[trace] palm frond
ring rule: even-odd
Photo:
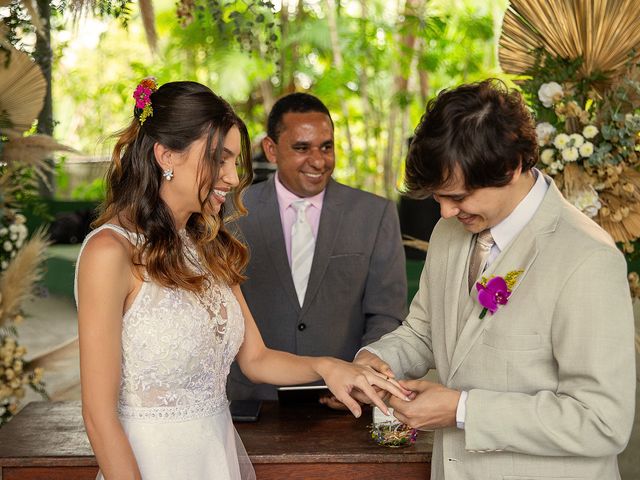
[[[32,297],[34,285],[41,279],[43,274],[42,265],[46,257],[46,250],[49,244],[46,234],[43,230],[37,230],[18,252],[0,278],[0,297],[2,301],[0,305],[0,325],[13,318],[19,311],[24,302]]]
[[[428,248],[429,242],[407,235],[403,235],[403,245],[422,251],[427,252]]]
[[[20,162],[24,164],[36,167],[52,152],[57,151],[62,151],[77,152],[72,148],[58,142],[50,136],[37,134],[23,137],[10,136],[8,142],[6,142],[3,148],[1,157],[4,162],[9,163]]]
[[[76,152],[72,148],[59,143],[51,137],[46,135],[33,135],[25,137],[10,136],[8,141],[4,145],[0,156],[0,160],[5,163],[11,168],[16,168],[31,167],[38,177],[42,180],[44,184],[50,187],[47,173],[52,173],[53,167],[46,160],[50,153],[56,151],[63,151]]]
[[[20,134],[29,129],[40,113],[44,104],[44,99],[46,92],[46,80],[39,67],[32,61],[28,55],[15,49],[7,51],[0,51],[0,111],[7,116],[12,125],[10,130],[3,129],[2,133],[9,133]]]
[[[585,79],[596,73],[602,73],[610,82],[622,75],[630,59],[630,52],[635,51],[633,60],[640,61],[640,51],[636,51],[640,45],[640,11],[636,0],[511,0],[503,21],[503,25],[499,45],[499,60],[504,71],[513,74],[521,74],[533,67],[536,60],[536,52],[542,49],[552,56],[570,59],[582,57],[584,61],[576,75]]]

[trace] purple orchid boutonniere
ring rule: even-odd
[[[478,301],[484,307],[480,314],[479,318],[483,319],[488,311],[493,315],[501,305],[506,305],[517,280],[524,270],[516,270],[508,272],[505,277],[495,276],[489,279],[482,277],[480,281],[475,284],[478,291]]]

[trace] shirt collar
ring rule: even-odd
[[[302,199],[309,201],[311,205],[320,210],[321,210],[326,189],[326,188],[316,195],[309,197],[299,197],[287,189],[282,183],[279,178],[278,172],[276,170],[275,177],[275,185],[278,202],[283,211],[290,207],[293,202]]]
[[[491,228],[491,234],[499,250],[503,251],[507,246],[522,230],[533,217],[543,200],[549,186],[540,171],[534,168],[532,171],[537,178],[532,188],[511,213],[508,217],[498,224]]]

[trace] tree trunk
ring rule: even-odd
[[[278,70],[280,83],[278,91],[280,95],[295,92],[296,88],[294,74],[297,63],[298,45],[285,46],[291,27],[295,24],[291,22],[289,11],[290,0],[282,0],[280,15],[280,44],[279,49]],[[302,0],[298,3],[300,15],[303,11],[302,6]]]
[[[392,98],[392,103],[389,115],[387,130],[387,143],[383,160],[383,181],[384,193],[387,198],[392,198],[394,191],[394,186],[395,182],[392,165],[394,156],[395,147],[396,125],[399,109],[396,101]]]
[[[50,26],[51,8],[48,0],[37,0],[38,9],[43,25],[43,35],[37,35],[34,55],[34,59],[41,69],[46,80],[47,84],[45,99],[43,108],[38,118],[37,133],[45,134],[52,136],[54,128],[53,117],[52,88],[52,65],[53,55],[50,42]],[[54,190],[54,176],[53,172],[47,172],[46,176],[49,187],[39,180],[39,192],[42,197],[53,198]],[[48,162],[53,165],[53,160],[49,158]]]
[[[270,112],[275,102],[274,94],[273,90],[273,86],[270,80],[266,79],[259,82],[259,87],[261,94],[265,112]]]
[[[362,108],[362,114],[364,145],[363,158],[365,162],[369,162],[370,148],[370,139],[371,131],[370,127],[371,115],[371,107],[369,99],[367,65],[367,56],[363,55],[363,60],[360,66],[359,79],[359,85]],[[361,8],[361,32],[362,38],[366,38],[366,28],[368,15],[367,0],[360,0]]]
[[[329,29],[332,51],[334,65],[337,71],[341,72],[343,68],[343,62],[342,55],[339,43],[339,37],[336,14],[336,4],[335,0],[326,0],[327,6],[327,17]],[[350,167],[355,168],[356,162],[353,153],[353,145],[349,122],[349,115],[346,102],[343,96],[340,103],[345,127],[345,131],[348,147],[346,154]],[[340,90],[344,90],[343,85]]]
[[[389,115],[388,130],[388,141],[383,162],[383,174],[385,195],[390,198],[394,196],[396,191],[395,185],[397,174],[396,166],[400,164],[399,154],[402,150],[396,149],[396,127],[398,119],[406,109],[406,105],[399,105],[398,96],[408,94],[408,82],[416,54],[416,36],[412,31],[400,36],[398,43],[403,48],[395,64],[396,74],[394,78],[394,91]],[[411,16],[420,16],[424,14],[425,0],[407,0],[404,9],[404,14],[400,18],[405,19]],[[398,28],[400,32],[409,28]],[[399,135],[405,135],[404,131]]]
[[[287,53],[284,46],[288,31],[288,0],[282,0],[280,14],[280,47],[279,70],[280,86],[281,92],[286,92],[289,81],[287,73],[287,63],[286,57]]]
[[[394,185],[397,180],[397,174],[400,170],[400,167],[408,152],[408,145],[407,141],[412,133],[409,127],[409,111],[408,106],[404,106],[401,110],[401,126],[400,130],[401,142],[398,150],[399,154],[393,157],[392,170],[395,174]],[[413,55],[409,70],[409,72],[417,72],[418,54],[422,43],[419,38],[414,46],[415,54]],[[409,92],[413,90],[411,83],[411,76],[408,76],[406,88]]]
[[[426,108],[426,104],[429,98],[429,87],[430,89],[429,80],[429,72],[423,69],[418,69],[419,81],[419,90],[422,103]],[[419,50],[421,54],[424,53],[425,49],[428,48],[425,41],[420,41],[420,46]]]

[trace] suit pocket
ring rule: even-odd
[[[499,334],[489,331],[484,331],[482,339],[482,343],[485,348],[492,351],[499,357],[506,367],[506,389],[509,391],[533,394],[541,389],[555,389],[557,378],[557,373],[554,365],[552,353],[549,347],[544,345],[539,334]]]
[[[486,345],[499,350],[516,351],[527,351],[539,349],[541,345],[540,335],[536,334],[528,334],[516,335],[512,334],[508,335],[504,335],[498,334],[489,330],[485,330],[483,333],[482,343]]]
[[[356,258],[363,257],[363,253],[339,253],[332,255],[329,257],[331,260],[336,259],[343,259]]]

